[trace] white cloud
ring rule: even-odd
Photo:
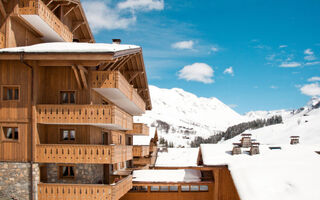
[[[109,30],[122,29],[126,29],[130,26],[134,25],[137,20],[136,12],[143,11],[160,10],[164,10],[164,0],[128,0],[118,3],[115,7],[111,7],[110,4],[111,1],[86,0],[82,4],[84,8],[87,17],[90,25],[94,33],[104,29]]]
[[[234,75],[233,67],[231,65],[230,67],[225,69],[223,73],[226,74],[230,74],[231,76],[235,76]]]
[[[272,54],[267,56],[266,55],[266,60],[273,61],[275,59],[276,55],[277,54]]]
[[[211,49],[211,51],[216,52],[220,51],[220,49],[216,46],[212,46]]]
[[[183,41],[177,42],[171,45],[173,47],[171,48],[182,49],[193,49],[194,42],[191,40],[187,41]]]
[[[320,81],[320,77],[312,77],[308,79],[309,82],[313,82]]]
[[[140,10],[144,10],[148,11],[153,10],[163,10],[164,8],[164,0],[126,0],[126,1],[118,3],[117,7],[122,10],[123,9]]]
[[[304,59],[309,61],[316,60],[316,58],[313,51],[310,49],[306,49],[304,52],[304,53],[306,56],[305,55]]]
[[[213,79],[212,79],[214,75],[214,71],[210,66],[205,63],[193,63],[195,64],[183,66],[183,69],[180,70],[178,75],[179,77],[179,79],[184,79],[188,81],[196,81],[206,83],[206,84],[215,82],[214,81]]]
[[[278,86],[273,85],[269,87],[272,89],[278,89]]]
[[[289,46],[286,45],[280,45],[279,48],[285,48]]]
[[[301,64],[297,62],[285,62],[281,63],[280,67],[288,68],[292,68],[301,66]]]
[[[311,66],[320,64],[320,61],[316,61],[314,62],[308,62],[304,64],[307,66]]]
[[[301,93],[309,96],[319,96],[320,94],[320,87],[318,83],[313,83],[311,84],[307,84],[300,88]]]

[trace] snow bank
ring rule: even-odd
[[[29,53],[105,53],[114,52],[131,49],[137,49],[141,47],[133,45],[118,44],[96,43],[88,43],[66,42],[53,42],[51,43],[44,43],[28,46],[9,48],[0,49],[0,53],[22,53],[20,52]]]
[[[201,178],[201,173],[199,170],[185,169],[180,169],[176,170],[137,170],[133,171],[133,181],[136,182],[197,182],[201,181],[200,176]]]
[[[158,152],[158,154],[156,162],[156,167],[190,167],[197,166],[197,160],[199,152],[199,148],[168,148],[168,152]]]

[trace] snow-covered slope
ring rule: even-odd
[[[255,139],[262,144],[289,144],[290,140],[290,136],[300,136],[300,144],[320,144],[320,98],[314,98],[304,107],[296,110],[284,117],[284,123],[280,124],[269,126],[254,130],[249,130],[245,132],[251,133],[253,139]],[[226,141],[222,143],[228,143],[239,142],[241,135]]]
[[[153,108],[152,111],[147,111],[145,115],[135,118],[135,122],[142,122],[147,124],[152,127],[157,127],[159,136],[164,138],[169,142],[173,142],[175,147],[179,146],[189,146],[189,142],[197,136],[208,137],[218,132],[223,131],[230,126],[246,121],[246,117],[242,116],[220,101],[216,98],[208,98],[198,97],[193,94],[177,88],[169,89],[163,89],[153,86],[149,86],[150,90]]]

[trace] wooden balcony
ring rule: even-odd
[[[146,124],[140,123],[134,123],[133,126],[133,130],[131,130],[127,131],[127,134],[140,135],[144,135],[148,136],[149,134],[149,128]]]
[[[19,17],[28,24],[34,29],[42,35],[45,42],[72,42],[73,38],[73,34],[72,33],[67,26],[62,23],[58,17],[40,0],[19,0],[19,5],[16,11],[17,16]]]
[[[118,71],[91,71],[91,87],[100,94],[111,101],[118,106],[126,111],[132,115],[142,115],[145,111],[146,105],[144,101],[140,96],[136,90],[131,86],[123,75]]]
[[[93,125],[114,130],[131,130],[133,122],[132,116],[115,106],[105,105],[88,105],[66,104],[49,104],[47,105],[37,105],[37,122],[43,124],[62,124],[85,125]]]
[[[43,163],[73,163],[96,164],[111,164],[128,161],[132,159],[132,146],[116,145],[83,145],[61,144],[41,144],[36,146],[36,154],[35,158],[36,162]]]
[[[149,146],[144,146],[140,145],[142,146],[135,145],[134,147],[133,145],[133,157],[142,157],[149,156]]]
[[[5,47],[5,35],[4,34],[0,32],[0,49]]]
[[[78,200],[82,199],[89,200],[94,200],[94,199],[98,200],[102,199],[109,200],[118,200],[128,192],[132,187],[132,176],[130,175],[125,178],[114,184],[109,185],[95,184],[77,184],[43,183],[38,183],[38,200]]]
[[[61,184],[41,183],[39,184],[38,185],[38,200],[49,200],[66,199],[70,200],[87,199],[111,199],[112,195],[112,186],[108,185],[82,184]]]
[[[131,190],[132,186],[132,175],[130,175],[125,178],[124,178],[118,182],[116,184],[112,185],[112,200],[117,200],[121,198],[123,196],[128,192]]]

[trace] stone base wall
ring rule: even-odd
[[[30,177],[30,171],[31,163],[20,163],[4,162],[0,162],[0,198],[6,199],[27,200],[32,199],[30,194],[31,190]],[[33,197],[34,195],[34,200],[37,200],[37,185],[39,182],[39,168],[37,164],[34,164],[32,168],[33,168],[33,179],[34,183],[33,186],[34,192]]]
[[[47,164],[47,182],[50,183],[63,183],[84,184],[101,184],[103,180],[104,173],[103,172],[103,165],[91,164],[78,164],[74,165],[75,167],[75,178],[73,179],[60,179],[59,176],[59,166],[61,166],[62,165],[54,164]]]

